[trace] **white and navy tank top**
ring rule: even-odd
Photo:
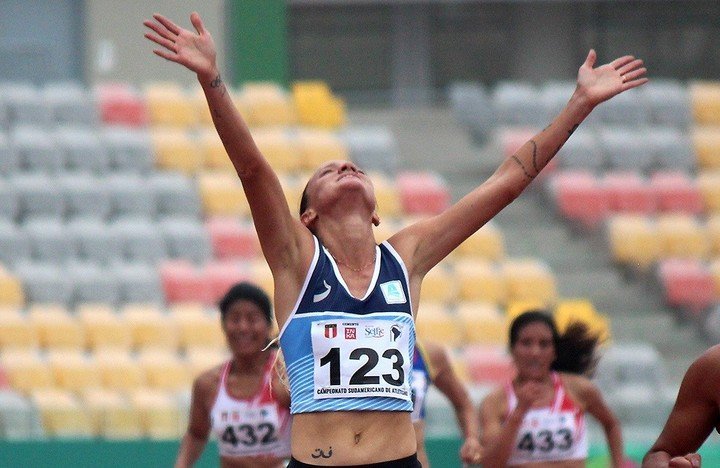
[[[280,334],[280,344],[286,364],[291,393],[291,414],[327,411],[412,411],[410,382],[415,336],[407,269],[398,254],[388,242],[376,246],[376,259],[372,278],[368,289],[362,298],[352,297],[333,258],[315,236],[315,253],[299,298]]]
[[[227,378],[232,361],[228,361],[222,369],[217,397],[211,411],[211,420],[212,430],[217,439],[221,457],[246,457],[267,455],[285,458],[290,457],[290,442],[291,416],[288,409],[277,402],[272,392],[272,376],[276,353],[274,350],[269,356],[263,374],[261,387],[255,395],[247,399],[237,399],[229,395],[227,388]]]
[[[411,416],[413,422],[425,420],[426,412],[426,395],[434,377],[434,372],[429,358],[420,342],[416,342],[413,359],[411,387],[412,391],[413,409]]]
[[[532,408],[526,413],[516,438],[512,454],[508,462],[509,466],[520,465],[530,463],[572,460],[582,460],[588,458],[588,445],[586,423],[583,411],[566,392],[559,375],[553,371],[554,397],[551,406],[540,408]],[[517,398],[513,389],[512,383],[507,383],[506,392],[508,399],[508,415],[517,405]]]

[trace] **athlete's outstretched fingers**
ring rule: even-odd
[[[621,57],[614,60],[610,63],[611,66],[617,70],[618,69],[622,67],[628,63],[634,61],[635,57],[631,55],[628,55]]]
[[[153,18],[160,23],[169,31],[173,34],[178,35],[181,28],[175,24],[170,20],[162,15],[158,14],[153,14]]]

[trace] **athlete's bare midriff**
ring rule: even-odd
[[[292,434],[292,453],[294,458],[305,463],[330,466],[337,465],[355,465],[393,460],[410,456],[416,452],[416,439],[409,412],[351,411],[334,411],[299,414],[293,415]]]

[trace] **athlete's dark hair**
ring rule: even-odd
[[[232,286],[218,303],[221,315],[221,319],[224,319],[233,303],[240,300],[250,301],[259,307],[268,323],[272,323],[272,306],[269,296],[259,287],[249,282],[243,281]]]
[[[299,209],[299,215],[301,215],[307,210],[309,201],[309,197],[307,191],[308,191],[309,181],[308,182],[304,188],[301,197]]]
[[[509,332],[510,349],[516,344],[520,331],[527,325],[538,322],[543,323],[549,327],[552,333],[556,356],[555,360],[551,366],[552,370],[590,376],[593,374],[598,360],[596,353],[600,340],[599,335],[591,333],[588,327],[585,323],[577,321],[569,324],[561,335],[551,315],[543,310],[531,310],[521,314],[512,321]]]

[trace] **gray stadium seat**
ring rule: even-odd
[[[340,131],[340,137],[348,146],[351,160],[365,171],[379,171],[388,174],[395,174],[398,168],[399,154],[399,149],[393,133],[387,127],[371,126],[350,126]]]
[[[42,437],[44,433],[41,423],[39,413],[27,399],[17,392],[9,390],[0,390],[0,438],[7,440],[28,440]]]
[[[147,131],[122,127],[106,127],[102,129],[101,138],[109,154],[111,166],[118,171],[125,171],[141,173],[148,173],[153,169],[155,162],[151,141]]]
[[[0,219],[15,220],[19,213],[19,202],[17,192],[14,186],[7,182],[5,178],[0,177]]]
[[[20,160],[18,152],[14,145],[6,133],[0,130],[0,175],[8,176],[13,174],[19,170],[20,166]]]
[[[51,174],[56,174],[64,170],[65,165],[64,154],[58,150],[57,146],[49,131],[40,127],[22,126],[12,128],[9,134],[13,145],[16,149],[18,156],[21,168],[26,171],[31,172],[39,172]]]
[[[104,178],[100,178],[88,173],[67,173],[60,176],[57,183],[61,187],[62,195],[65,201],[66,217],[70,219],[76,217],[107,219],[112,211],[112,207],[110,195],[104,183]]]
[[[687,86],[683,83],[677,80],[665,79],[657,79],[653,78],[646,84],[640,88],[641,97],[645,102],[645,106],[648,110],[653,124],[656,125],[674,127],[683,130],[689,128],[693,122],[690,93]]]
[[[96,131],[89,128],[66,126],[60,126],[54,130],[54,136],[57,148],[63,155],[65,166],[67,170],[95,172],[99,174],[107,172],[109,165],[109,156],[107,150],[98,136]]]
[[[655,165],[655,155],[652,147],[649,143],[647,129],[633,129],[625,127],[605,127],[598,130],[599,141],[603,152],[605,153],[605,157],[611,169],[625,170],[648,171]]]
[[[120,297],[120,287],[112,271],[101,267],[94,263],[74,261],[68,264],[65,272],[70,279],[73,285],[73,303],[77,304],[84,303],[89,303],[118,304]]]
[[[91,127],[98,125],[99,121],[99,117],[96,103],[93,94],[86,89],[82,84],[74,82],[52,82],[45,85],[40,92],[50,110],[53,121],[57,124],[68,124],[81,125]]]
[[[12,266],[20,262],[26,261],[30,259],[30,244],[26,236],[16,224],[10,220],[0,219],[0,264],[7,266]]]
[[[185,218],[166,218],[160,222],[158,227],[164,239],[170,257],[188,259],[198,264],[204,263],[212,258],[212,247],[209,232],[205,229],[205,225],[198,220]]]
[[[544,106],[539,89],[527,82],[515,81],[500,81],[492,91],[492,99],[497,118],[498,124],[503,126],[541,128],[545,127],[548,123]]]
[[[187,176],[179,173],[171,172],[157,172],[150,175],[147,181],[148,191],[154,194],[157,205],[158,213],[160,217],[171,216],[182,216],[200,219],[202,215],[202,206],[198,188],[194,180]]]
[[[604,169],[606,165],[605,153],[602,150],[596,134],[593,130],[584,127],[578,129],[567,141],[558,153],[557,159],[561,167],[568,168],[587,169],[591,170],[596,169]]]
[[[163,304],[165,300],[163,290],[158,272],[156,268],[147,264],[134,262],[135,263],[116,263],[112,265],[113,274],[117,280],[120,288],[120,304],[133,303],[146,303]]]
[[[665,370],[660,354],[652,345],[640,342],[633,343],[615,343],[604,351],[598,364],[595,377],[598,385],[604,392],[610,393],[618,391],[626,387],[633,388],[643,387],[657,391],[661,390],[666,381]]]
[[[491,98],[485,87],[480,82],[456,82],[451,84],[448,90],[448,99],[452,111],[459,123],[469,129],[475,142],[479,144],[484,144],[491,135],[495,127],[496,118],[495,111]]]
[[[123,258],[123,247],[120,241],[118,234],[112,230],[108,224],[102,220],[97,218],[76,218],[69,221],[67,228],[68,236],[72,237],[77,245],[78,253],[78,258],[87,261],[96,263],[101,265],[105,265]]]
[[[21,220],[37,217],[47,218],[50,217],[60,219],[64,216],[65,210],[64,198],[59,186],[49,175],[38,173],[31,174],[23,173],[10,178],[9,181],[17,194],[19,206],[19,211],[18,215]]]
[[[132,216],[152,218],[156,215],[157,209],[157,203],[154,192],[148,189],[147,178],[136,173],[123,172],[112,174],[106,177],[104,181],[111,198],[112,208],[112,216],[118,217],[125,216]]]
[[[67,306],[71,301],[73,293],[73,286],[68,276],[63,273],[62,267],[53,264],[30,262],[22,262],[16,267],[15,272],[22,282],[27,303],[55,303]]]
[[[43,127],[49,127],[52,122],[52,116],[50,109],[41,93],[39,89],[32,85],[25,83],[14,82],[0,84],[0,94],[7,107],[8,118],[10,127],[22,125],[29,125]]]
[[[663,127],[655,126],[648,129],[647,143],[654,155],[655,162],[660,168],[671,169],[677,169],[685,171],[689,173],[693,172],[696,166],[696,159],[691,139],[687,133],[675,127]]]
[[[52,218],[34,218],[25,222],[22,226],[21,230],[29,241],[32,258],[39,262],[45,263],[58,264],[64,263],[65,261],[77,258],[78,251],[77,244],[72,236],[69,236],[66,226],[59,220]]]
[[[118,237],[123,249],[123,257],[128,261],[143,262],[153,266],[160,260],[167,258],[167,248],[165,242],[157,224],[143,218],[129,217],[123,217],[115,220],[110,223],[110,227]]]

